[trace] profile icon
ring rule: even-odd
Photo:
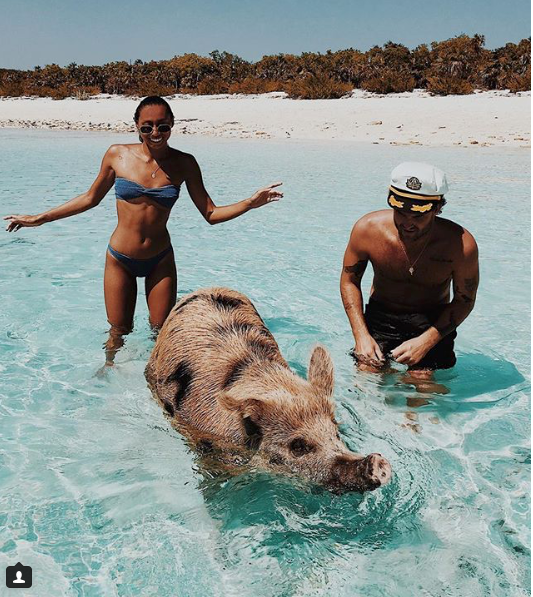
[[[19,561],[16,565],[6,567],[6,588],[30,588],[32,585],[32,568],[28,566],[24,566]]]

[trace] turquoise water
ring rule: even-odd
[[[345,442],[355,450],[380,452],[391,461],[395,475],[389,486],[370,494],[335,496],[305,483],[256,471],[229,478],[204,471],[146,389],[143,370],[152,346],[143,291],[139,293],[135,330],[118,356],[116,369],[105,379],[94,377],[104,358],[102,347],[107,331],[102,284],[105,247],[116,220],[112,193],[97,208],[76,217],[12,234],[0,233],[2,306],[0,320],[0,568],[20,561],[33,567],[33,593],[42,596],[307,596],[423,597],[528,595],[530,574],[529,499],[530,294],[529,153],[523,150],[397,148],[333,142],[260,141],[173,137],[174,145],[197,156],[212,197],[222,205],[245,197],[261,185],[283,179],[285,199],[215,228],[205,223],[184,192],[172,214],[169,226],[177,256],[180,296],[204,285],[228,285],[249,295],[274,334],[286,359],[303,375],[312,346],[319,341],[328,347],[335,361],[337,414]],[[444,215],[465,225],[479,241],[482,279],[476,309],[459,330],[457,367],[437,377],[449,394],[424,396],[428,403],[415,409],[416,388],[403,382],[401,372],[385,377],[356,373],[347,352],[353,343],[337,290],[340,264],[352,224],[363,212],[383,208],[390,169],[403,160],[431,161],[447,171],[453,186]],[[81,133],[1,130],[0,139],[5,149],[0,165],[2,213],[37,213],[84,191],[97,173],[102,154],[111,143],[135,140],[133,136]]]

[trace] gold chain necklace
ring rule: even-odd
[[[155,179],[157,173],[162,167],[163,166],[159,165],[158,166],[151,174],[151,178],[154,179]],[[160,161],[164,162],[169,156],[169,152],[168,151],[166,157],[160,158]]]
[[[408,270],[411,276],[415,275],[414,274],[414,267],[420,258],[427,247],[428,244],[431,237],[432,232],[433,228],[433,223],[430,230],[428,233],[428,237],[423,247],[415,261],[411,263],[405,247],[398,231],[398,237],[400,245],[404,254],[409,265],[409,269]]]

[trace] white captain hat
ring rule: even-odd
[[[429,164],[417,162],[405,162],[394,168],[391,174],[391,180],[389,188],[388,203],[391,207],[404,211],[424,213],[436,209],[448,190],[448,186],[445,173],[441,170]]]
[[[390,185],[395,192],[399,195],[408,198],[430,200],[440,200],[448,191],[448,186],[445,173],[441,170],[429,164],[418,162],[404,162],[399,165],[392,171]]]

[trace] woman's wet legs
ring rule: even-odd
[[[135,277],[121,264],[107,252],[104,279],[104,293],[107,316],[110,326],[108,338],[104,346],[106,355],[105,366],[112,366],[117,352],[124,345],[124,336],[130,333],[133,328],[133,318],[135,309],[137,292],[137,282]]]
[[[108,338],[104,346],[106,355],[105,367],[112,366],[117,352],[124,344],[124,336],[132,332],[137,293],[137,279],[127,268],[107,252],[104,279],[104,292],[107,316],[110,326]],[[177,276],[173,253],[171,251],[156,267],[152,273],[145,279],[146,297],[149,313],[149,320],[155,336],[158,332],[176,301],[177,285]]]
[[[149,322],[156,336],[176,302],[177,288],[177,274],[173,251],[172,251],[159,262],[155,268],[145,280],[146,299],[149,312]]]

